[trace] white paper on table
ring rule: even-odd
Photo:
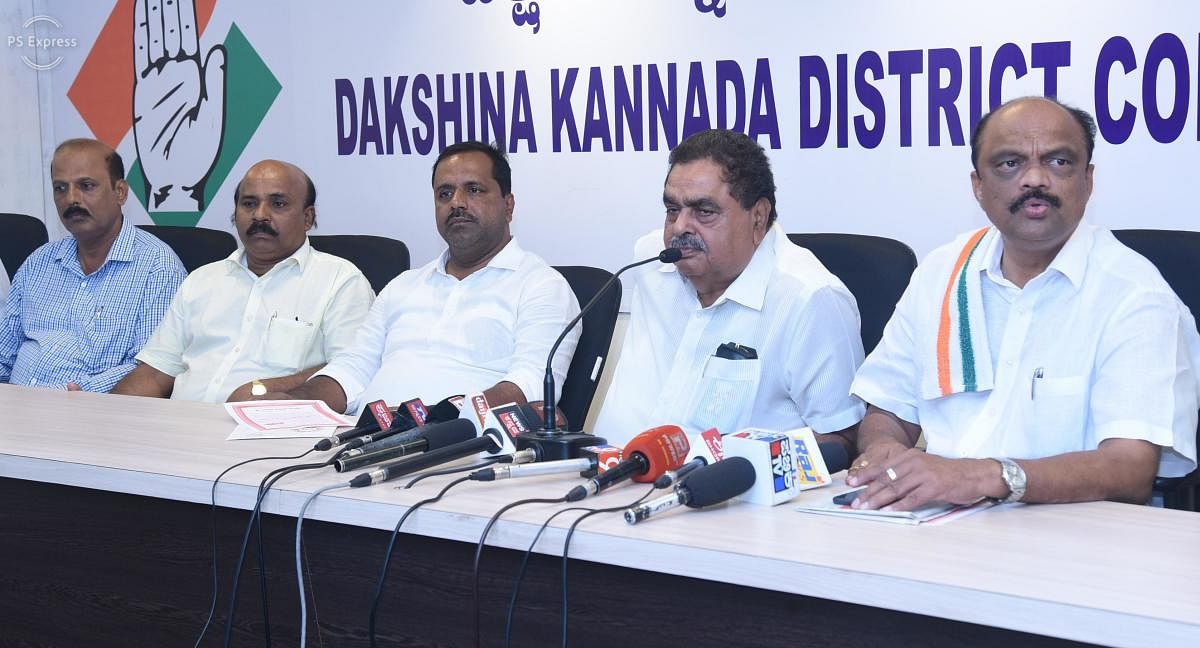
[[[239,425],[227,439],[311,437],[329,436],[339,427],[353,425],[348,419],[330,409],[322,400],[277,400],[273,401],[248,401],[223,404],[226,410]]]

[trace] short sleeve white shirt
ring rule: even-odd
[[[429,264],[401,274],[382,290],[351,348],[335,357],[319,374],[335,379],[347,394],[348,412],[357,412],[364,403],[379,399],[393,405],[415,397],[430,405],[450,395],[480,392],[504,380],[518,386],[529,400],[539,400],[546,362],[555,339],[579,310],[578,302],[564,277],[538,257],[521,249],[514,238],[486,265],[461,281],[445,272],[448,250]],[[580,334],[578,326],[564,339],[553,359],[552,370],[559,385],[564,379]]]
[[[596,423],[594,433],[619,446],[640,432],[657,425],[676,423],[692,434],[715,426],[722,434],[748,427],[783,430],[806,426],[823,433],[844,429],[860,421],[865,407],[849,394],[849,385],[863,357],[858,310],[853,296],[809,251],[790,242],[777,222],[768,232],[743,272],[710,307],[702,307],[690,282],[671,264],[651,263],[623,275],[630,294],[630,319],[613,379]],[[755,349],[758,358],[732,360],[714,356],[719,344],[733,342]],[[663,247],[661,229],[642,237],[635,246],[636,258],[651,257]]]
[[[1002,237],[996,236],[985,253],[981,292],[993,371],[994,389],[930,399],[921,397],[921,381],[936,370],[934,353],[939,310],[949,272],[966,237],[932,252],[918,268],[885,331],[881,343],[864,362],[852,390],[865,401],[921,426],[929,452],[942,456],[1036,458],[1094,449],[1107,438],[1142,439],[1163,447],[1159,475],[1180,476],[1195,468],[1197,409],[1200,396],[1196,370],[1200,363],[1200,340],[1193,317],[1151,263],[1117,241],[1110,232],[1081,224],[1046,270],[1019,289],[1001,273]]]
[[[242,248],[227,258],[196,269],[184,280],[167,313],[136,359],[176,378],[171,398],[222,403],[233,390],[251,380],[284,376],[327,362],[336,353],[350,345],[375,296],[367,280],[355,265],[345,259],[314,250],[306,240],[301,248],[259,277],[247,268]]]

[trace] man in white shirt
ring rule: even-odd
[[[664,187],[665,227],[640,239],[634,249],[638,258],[654,256],[663,246],[682,249],[683,257],[676,265],[652,264],[632,270],[629,324],[613,379],[596,424],[595,433],[618,445],[651,426],[676,423],[692,434],[713,427],[726,434],[749,426],[782,431],[808,425],[824,440],[851,446],[841,433],[852,429],[863,416],[863,405],[849,395],[849,385],[863,356],[856,301],[846,288],[807,250],[791,243],[776,221],[775,184],[764,149],[747,136],[729,131],[711,130],[692,135],[673,151]]]
[[[304,171],[287,163],[267,159],[252,166],[235,191],[234,223],[243,246],[227,258],[196,269],[186,278],[149,342],[136,357],[139,365],[112,390],[116,393],[213,402],[248,399],[253,392],[282,391],[301,384],[336,353],[350,345],[375,296],[367,280],[352,262],[312,249],[305,234],[315,224],[315,187]]]
[[[972,138],[972,182],[976,198],[993,225],[932,252],[915,273],[878,346],[862,366],[852,390],[871,406],[859,430],[860,458],[852,465],[847,483],[870,486],[854,501],[853,507],[911,509],[935,500],[966,504],[983,497],[1030,502],[1109,500],[1143,503],[1149,499],[1155,475],[1180,476],[1195,469],[1200,341],[1193,318],[1150,262],[1118,243],[1111,233],[1080,223],[1092,189],[1095,126],[1089,114],[1047,98],[1021,98],[1002,105],[979,122]],[[922,432],[928,452],[912,449]]]
[[[540,393],[545,364],[554,340],[580,309],[566,279],[538,257],[521,249],[509,231],[516,199],[511,190],[511,169],[502,151],[481,142],[463,142],[444,149],[435,163],[432,176],[436,225],[448,248],[436,259],[422,267],[402,273],[382,290],[351,348],[337,356],[305,384],[285,394],[269,394],[264,397],[322,399],[337,411],[356,412],[366,403],[380,398],[393,406],[414,397],[431,404],[451,395],[483,392],[489,403],[524,402]],[[551,364],[557,381],[563,381],[579,336],[577,327],[562,342]]]

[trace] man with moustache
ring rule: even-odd
[[[42,245],[24,262],[16,274],[7,301],[7,311],[0,325],[0,383],[105,392],[135,367],[134,358],[159,323],[186,271],[169,246],[125,220],[121,211],[129,193],[122,159],[111,147],[92,139],[72,139],[59,144],[54,153],[50,169],[54,202],[60,218],[70,237]]]
[[[316,222],[316,188],[307,174],[293,164],[267,159],[252,166],[235,189],[233,218],[243,248],[224,259],[196,269],[183,283],[162,322],[137,358],[138,366],[114,388],[113,393],[213,402],[250,399],[254,392],[285,391],[301,384],[335,354],[349,347],[375,296],[366,278],[352,262],[311,248],[306,233]]]
[[[1044,98],[1021,98],[1002,105],[979,121],[971,139],[974,195],[992,224],[931,253],[916,271],[878,346],[860,369],[852,390],[871,406],[859,430],[860,458],[851,466],[847,484],[869,486],[854,502],[854,508],[909,510],[934,500],[964,504],[986,497],[1008,501],[1053,502],[1104,500],[1146,503],[1156,475],[1179,476],[1195,469],[1200,341],[1193,318],[1149,261],[1120,244],[1111,233],[1080,222],[1093,187],[1094,122],[1087,113]],[[928,451],[912,448],[923,433]]]
[[[489,403],[524,402],[541,389],[545,363],[555,338],[580,309],[565,279],[540,258],[521,249],[509,231],[515,204],[508,161],[499,149],[480,142],[463,142],[444,149],[433,166],[432,180],[436,225],[448,248],[434,261],[396,277],[378,296],[352,347],[341,353],[303,385],[284,394],[266,394],[263,398],[321,399],[338,411],[355,412],[364,404],[380,398],[393,405],[415,397],[431,404],[449,395],[483,392]],[[557,381],[564,378],[579,336],[577,328],[564,339],[551,364]]]
[[[782,431],[806,426],[818,433],[818,438],[853,448],[847,435],[863,416],[863,405],[850,396],[848,387],[863,356],[857,305],[852,295],[809,251],[791,243],[776,220],[775,182],[764,150],[749,137],[732,131],[710,130],[692,135],[671,152],[663,193],[665,228],[642,237],[635,246],[635,258],[651,257],[665,246],[683,250],[683,258],[676,264],[650,264],[632,271],[629,323],[616,370],[594,430],[615,445],[654,425],[676,424],[693,434],[714,427],[724,434],[751,427]]]

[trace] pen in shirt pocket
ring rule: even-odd
[[[1039,367],[1034,370],[1031,380],[1030,395],[1031,401],[1035,398],[1037,382],[1044,378],[1044,371],[1043,367]]]

